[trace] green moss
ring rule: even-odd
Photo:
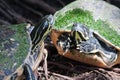
[[[86,25],[90,28],[91,28],[99,33],[114,44],[120,47],[120,35],[118,35],[116,31],[115,31],[109,27],[109,23],[108,25],[105,21],[99,20],[95,21],[92,16],[90,12],[79,9],[75,9],[71,11],[67,11],[64,16],[60,15],[58,16],[57,14],[57,18],[55,22],[55,28],[60,29],[64,29],[62,30],[68,29],[70,30],[73,23],[78,22],[79,22]]]
[[[15,36],[13,38],[19,43],[19,47],[17,49],[16,54],[15,52],[16,60],[18,61],[18,65],[19,64],[23,63],[20,61],[24,61],[23,60],[26,56],[28,52],[29,46],[28,36],[25,30],[25,25],[27,24],[19,24],[21,25],[16,25],[12,26],[12,29],[16,31]]]
[[[7,52],[9,51],[5,50],[1,50],[0,54],[0,64],[5,65],[3,66],[4,67],[0,66],[0,69],[6,68],[7,69],[11,69],[14,63],[17,63],[17,67],[16,65],[17,68],[21,63],[22,65],[22,63],[26,56],[28,52],[29,46],[28,35],[26,31],[25,32],[25,28],[26,24],[18,24],[20,25],[16,25],[8,26],[8,28],[9,28],[14,31],[15,31],[15,34],[9,37],[8,39],[13,38],[15,41],[16,42],[19,44],[17,47],[16,51],[14,52],[12,56],[8,56],[7,54],[11,54]],[[0,44],[5,41],[9,41],[7,39],[5,40],[3,40]],[[2,49],[2,47],[0,48],[1,49]]]

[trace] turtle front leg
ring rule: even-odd
[[[81,43],[76,45],[76,49],[80,52],[82,52],[86,54],[89,54],[97,52],[96,49],[97,51],[96,45],[94,44],[92,44],[86,41],[82,41]]]
[[[46,53],[48,53],[46,49],[44,49],[44,57],[43,70],[44,70],[46,79],[48,80],[48,75],[47,62],[47,58],[48,54]]]
[[[37,79],[34,74],[34,73],[31,68],[26,62],[23,66],[23,75],[25,76],[26,80],[37,80]]]
[[[115,62],[117,58],[117,54],[116,54],[113,52],[102,50],[104,51],[99,51],[100,54],[104,61],[107,65],[111,65]]]
[[[40,66],[38,67],[38,71],[40,72],[37,72],[41,74],[41,72],[44,72],[44,76],[45,74],[44,78],[45,76],[46,80],[48,80],[48,74],[47,63],[47,59],[48,53],[46,49],[44,49],[42,57],[42,61],[40,62]],[[42,77],[41,76],[41,78],[42,78]]]
[[[22,65],[15,71],[17,72],[15,72],[3,80],[37,80],[37,79],[34,74],[34,73],[31,68],[30,65],[29,65],[26,63]]]
[[[67,33],[63,33],[58,37],[57,42],[56,44],[62,48],[64,52],[63,54],[64,56],[67,52],[67,50],[68,52],[71,47],[72,46],[71,43],[72,42],[71,39],[70,35]],[[53,29],[53,31],[54,31],[54,30]]]
[[[103,49],[103,45],[102,47],[95,38],[91,38],[86,41],[82,41],[80,44],[78,44],[76,48],[78,51],[88,55],[91,54],[97,55],[100,56],[107,65],[110,65],[114,63],[114,60],[115,62],[117,58],[117,54],[114,54],[116,53],[112,50],[110,51],[104,48]]]

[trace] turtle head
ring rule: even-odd
[[[85,27],[86,26],[80,23],[74,23],[71,31],[71,34],[73,38],[76,42],[80,42],[85,41],[88,39],[89,39],[89,30]]]
[[[37,47],[39,43],[40,45],[42,41],[43,42],[47,35],[51,32],[52,28],[52,27],[54,24],[54,17],[51,15],[45,15],[47,16],[43,17],[41,21],[39,22],[41,23],[39,23],[35,26],[30,34],[31,39],[32,43],[32,49],[33,51],[36,47],[36,45]]]
[[[47,36],[49,32],[51,32],[52,27],[54,23],[54,17],[51,15],[46,15],[37,26],[40,31],[39,34],[41,35],[42,35],[41,38],[46,36],[46,34]],[[41,34],[40,34],[40,33],[41,33]]]

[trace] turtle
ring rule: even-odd
[[[72,24],[71,30],[64,30],[52,29],[50,36],[52,41],[53,41],[54,46],[57,48],[58,54],[62,55],[63,56],[71,59],[77,61],[89,64],[91,65],[100,67],[105,68],[110,68],[115,65],[120,63],[120,48],[117,46],[116,46],[113,44],[108,40],[102,36],[96,31],[92,29],[87,27],[88,26],[79,22],[76,22]]]
[[[1,26],[0,29],[0,44],[3,46],[0,46],[0,80],[4,80],[2,79],[9,80],[25,80],[23,79],[30,80],[37,80],[37,78],[34,73],[37,69],[40,63],[40,62],[44,61],[44,63],[47,56],[47,52],[44,47],[44,40],[51,31],[52,27],[54,23],[54,19],[52,15],[50,14],[51,15],[47,15],[41,19],[40,23],[39,23],[35,26],[32,25],[28,23],[23,25],[24,24],[22,24],[18,26],[17,25],[13,26]],[[45,74],[47,75],[47,73],[45,70]],[[45,59],[43,59],[44,57]],[[46,78],[47,80],[47,77]]]
[[[120,19],[120,14],[119,16],[120,9],[114,6],[103,1],[92,0],[79,0],[69,4],[54,14],[55,20],[55,24],[54,29],[53,29],[51,34],[51,38],[55,47],[56,47],[59,54],[63,56],[71,59],[74,60],[92,65],[105,68],[110,68],[115,65],[118,64],[120,64],[120,23],[119,25]],[[83,28],[82,25],[85,26],[85,24],[88,29],[87,30],[84,26]],[[103,3],[102,8],[101,7],[100,3]],[[114,11],[119,14],[114,14],[113,11]],[[79,28],[77,27],[75,29],[75,26],[80,26]],[[75,23],[79,23],[80,24],[75,24]],[[107,15],[105,14],[108,13]],[[54,38],[53,36],[54,34]]]

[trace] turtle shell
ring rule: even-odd
[[[98,38],[102,41],[105,42],[106,45],[110,45],[108,46],[113,48],[111,49],[114,49],[115,53],[113,53],[117,55],[117,56],[116,60],[115,58],[113,62],[108,62],[107,59],[103,59],[99,54],[102,54],[99,52],[95,53],[91,54],[93,53],[89,54],[85,54],[84,52],[80,52],[74,48],[71,49],[66,52],[65,52],[63,48],[57,44],[58,40],[59,38],[60,40],[60,36],[64,42],[65,39],[66,41],[66,38],[72,33],[69,31],[62,31],[53,29],[51,33],[51,38],[53,42],[53,43],[57,49],[59,54],[63,56],[71,59],[77,61],[85,63],[96,66],[100,67],[109,68],[115,65],[120,63],[120,48],[115,46],[111,43],[102,37],[100,36],[96,33],[95,34],[97,37]],[[63,39],[61,36],[64,36]]]
[[[54,16],[55,18],[55,25],[53,31],[52,29],[51,38],[52,40],[54,45],[55,45],[57,49],[59,54],[71,59],[82,62],[93,65],[106,68],[112,67],[114,65],[120,63],[120,44],[120,24],[119,26],[120,19],[120,15],[118,14],[120,11],[120,9],[116,8],[116,7],[106,3],[104,1],[88,0],[89,1],[82,0],[78,0],[68,5],[62,9],[56,12]],[[103,42],[110,46],[111,47],[115,49],[115,54],[117,54],[118,55],[116,60],[112,63],[110,64],[106,63],[106,60],[104,60],[100,57],[95,54],[89,55],[88,55],[81,53],[75,49],[69,50],[68,50],[66,54],[63,55],[65,52],[61,47],[57,45],[58,38],[62,35],[67,37],[69,36],[71,32],[71,28],[74,22],[76,22],[81,23],[87,25],[88,28],[93,30],[97,32],[93,33],[95,34],[97,38],[98,38]],[[105,4],[101,7],[103,8],[99,8],[102,4]],[[116,13],[116,14],[113,14],[113,11],[117,12]],[[108,13],[106,17],[106,14],[108,12],[110,13]],[[99,34],[95,33],[98,32]],[[101,14],[98,13],[102,12],[101,13]],[[118,16],[117,17],[117,18],[114,17]],[[115,22],[114,23],[114,24],[111,23]],[[99,5],[100,3],[101,5]]]
[[[29,39],[26,27],[26,24],[18,24],[20,25],[6,26],[0,26],[0,80],[1,80],[5,77],[3,76],[7,76],[9,75],[15,71],[16,71],[17,68],[22,64],[26,57],[28,53],[30,46],[30,39]]]

